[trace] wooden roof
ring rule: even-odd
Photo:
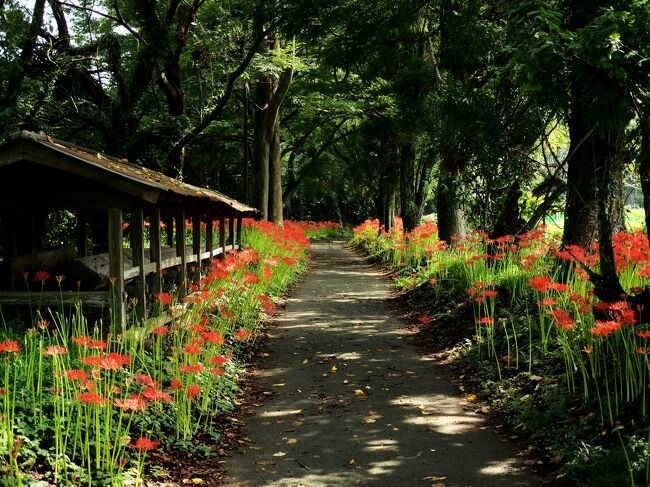
[[[253,216],[257,214],[257,210],[213,190],[188,184],[155,171],[131,163],[126,160],[106,155],[96,151],[56,139],[44,134],[22,131],[11,136],[8,142],[0,147],[0,168],[25,161],[47,166],[86,178],[113,188],[145,202],[153,204],[162,203],[166,201],[191,200],[195,202],[213,203],[221,208],[242,216]]]

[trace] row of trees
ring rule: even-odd
[[[399,212],[408,231],[417,225],[425,211],[435,209],[442,239],[447,240],[473,226],[490,229],[492,237],[526,231],[557,209],[565,210],[564,244],[590,245],[600,235],[602,252],[608,253],[608,235],[623,225],[623,182],[632,169],[640,175],[646,210],[650,210],[650,32],[649,0],[519,0],[514,2],[466,0],[284,0],[231,0],[39,0],[29,3],[3,0],[0,6],[0,129],[5,136],[19,128],[40,130],[104,150],[195,183],[217,187],[257,206],[266,217],[281,225],[284,213],[296,217],[355,220],[376,214],[388,229]]]

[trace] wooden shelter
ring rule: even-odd
[[[103,306],[111,305],[116,321],[125,324],[127,289],[135,300],[138,318],[146,319],[148,291],[162,292],[164,270],[176,268],[178,288],[182,294],[187,290],[188,264],[196,266],[241,245],[242,219],[256,215],[258,211],[212,190],[193,186],[155,171],[44,135],[24,131],[14,135],[0,150],[0,244],[3,252],[0,264],[0,303],[25,304],[29,297],[25,271],[62,269],[67,277],[81,276],[74,287],[65,291],[53,290],[39,295],[39,302],[80,300],[88,305]],[[43,249],[42,239],[47,216],[58,210],[69,210],[76,218],[76,230],[68,242],[75,242],[58,249]],[[95,255],[89,255],[89,230],[95,231]],[[191,244],[187,243],[187,227],[191,228]],[[218,226],[218,242],[214,235],[215,221]],[[125,249],[124,240],[130,238],[130,246]],[[96,236],[97,229],[102,229],[102,235]],[[148,226],[148,240],[144,237]]]

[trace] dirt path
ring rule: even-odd
[[[228,459],[225,466],[232,486],[417,486],[488,486],[529,487],[541,485],[541,481],[522,467],[514,446],[504,442],[484,424],[484,419],[475,413],[437,366],[420,355],[416,346],[410,343],[410,333],[391,314],[385,302],[390,288],[382,277],[359,257],[339,243],[313,243],[313,268],[278,318],[266,350],[269,354],[259,366],[254,382],[273,394],[246,421],[245,434],[253,440],[250,447]]]

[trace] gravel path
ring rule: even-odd
[[[379,273],[339,242],[314,242],[312,246],[313,268],[276,319],[266,351],[269,355],[260,362],[254,378],[256,385],[271,393],[265,403],[254,408],[254,414],[246,418],[245,434],[252,440],[251,446],[227,459],[225,464],[230,486],[418,486],[529,487],[542,485],[540,479],[523,468],[515,447],[499,437],[486,426],[484,418],[476,413],[438,366],[421,356],[411,334],[390,312],[385,302],[390,288]]]

